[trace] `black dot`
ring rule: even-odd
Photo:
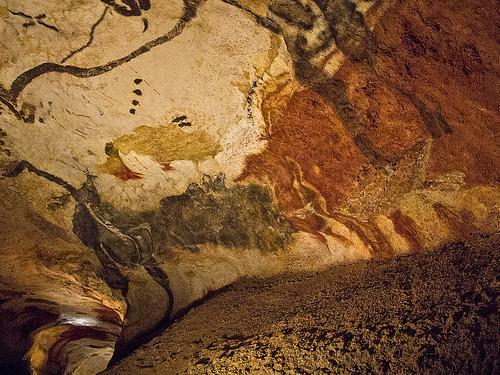
[[[39,122],[43,124],[44,123],[44,119],[40,117],[38,120]]]
[[[133,90],[133,93],[139,96],[140,96],[142,95],[142,91],[140,89],[137,89]]]
[[[138,101],[134,99],[133,101],[132,99],[132,103],[135,107],[136,106],[139,104],[139,101]]]
[[[135,114],[136,112],[137,111],[133,108],[129,110],[130,114]]]
[[[139,78],[135,78],[133,82],[136,84],[140,84],[142,81],[143,80]]]

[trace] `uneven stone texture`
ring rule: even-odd
[[[281,273],[323,270],[337,263],[384,259],[416,253],[500,231],[499,146],[499,117],[498,6],[489,0],[442,1],[420,0],[100,0],[58,1],[0,0],[0,318],[1,364],[28,369],[35,374],[94,374],[106,367],[111,356],[120,357],[147,335],[166,325],[203,297],[245,276],[268,277]]]
[[[462,374],[497,373],[500,369],[498,361],[499,327],[498,314],[499,234],[493,236],[450,245],[429,254],[413,255],[391,261],[374,261],[338,266],[320,273],[284,275],[266,280],[247,279],[236,283],[194,309],[159,335],[104,374],[236,374],[241,373],[270,374],[293,373],[307,374],[322,373],[445,373]]]
[[[269,191],[259,185],[235,186],[229,188],[225,187],[224,177],[222,175],[212,178],[207,175],[201,185],[192,184],[185,193],[181,195],[162,199],[160,209],[165,236],[163,243],[168,243],[172,246],[186,247],[194,251],[198,251],[196,245],[207,243],[219,244],[230,248],[257,248],[264,251],[275,251],[285,246],[290,239],[293,231],[290,224],[274,205],[272,197]]]

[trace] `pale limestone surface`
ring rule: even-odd
[[[68,192],[62,187],[28,171],[11,178],[0,178],[0,247],[0,293],[8,302],[0,306],[0,312],[21,328],[25,321],[12,317],[34,307],[56,316],[45,321],[34,313],[40,323],[16,349],[27,353],[26,360],[35,373],[69,373],[92,374],[104,369],[116,349],[121,351],[128,342],[150,331],[201,298],[245,276],[266,277],[286,272],[322,270],[334,264],[394,256],[430,249],[475,232],[491,233],[498,230],[500,191],[496,183],[471,183],[460,170],[436,175],[429,171],[434,147],[442,141],[427,134],[421,144],[381,167],[364,160],[363,172],[353,177],[352,186],[338,189],[347,192],[332,211],[320,179],[325,163],[345,160],[345,168],[327,177],[328,181],[341,181],[352,161],[344,154],[320,161],[312,168],[315,178],[308,177],[307,154],[339,134],[301,135],[313,143],[305,153],[297,146],[297,161],[280,154],[271,157],[285,161],[292,181],[289,191],[279,190],[283,177],[271,170],[268,177],[248,175],[250,156],[264,154],[274,141],[287,143],[280,119],[296,110],[288,107],[296,95],[316,90],[318,82],[340,79],[337,75],[365,43],[358,29],[348,27],[362,21],[371,32],[397,8],[392,1],[338,1],[341,25],[333,38],[332,10],[321,9],[314,1],[302,1],[302,7],[313,15],[312,21],[290,1],[295,16],[313,24],[310,28],[280,16],[277,1],[200,1],[195,16],[184,23],[185,8],[198,2],[177,0],[155,1],[138,16],[125,17],[99,0],[58,2],[0,0],[0,129],[0,167],[3,175],[22,159],[80,189],[92,173],[100,202],[76,202],[74,196],[58,207],[54,198]],[[238,222],[247,202],[237,195],[231,207],[213,207],[190,190],[193,183],[203,187],[204,178],[224,174],[226,193],[256,186],[270,193],[272,202],[256,199],[249,204],[260,208],[264,218],[277,211],[283,228],[262,223],[272,233],[284,232],[287,240],[271,252],[258,247],[258,241],[237,242],[242,228],[252,235],[254,222]],[[105,234],[120,241],[118,248],[130,245],[149,249],[155,256],[125,263],[113,261],[128,283],[128,291],[121,290],[102,275],[111,272],[97,253],[113,247],[104,241]],[[158,131],[163,137],[181,132],[214,152],[199,158],[200,149],[176,151],[175,138],[156,143],[187,157],[157,160],[161,152],[144,142],[128,142],[141,127],[164,130],[176,127],[176,132]],[[12,99],[17,77],[44,63],[58,64],[57,69],[81,69],[105,66],[150,44],[163,35],[170,39],[98,75],[50,71],[34,78]],[[206,224],[226,208],[230,214],[227,225],[216,229],[216,241],[198,240],[195,224]],[[89,230],[98,244],[84,244],[83,224],[75,219],[75,211],[88,209],[98,229]],[[177,228],[161,228],[161,215],[172,215],[180,225],[186,220],[189,235],[174,241],[168,235]],[[194,223],[186,206],[164,205],[167,197],[191,200],[201,213]],[[414,130],[402,129],[397,142],[387,135],[389,145],[412,138]],[[328,116],[331,121],[340,118],[341,106],[333,102]],[[67,336],[71,337],[54,359],[49,353]],[[357,134],[345,123],[341,133],[355,140]],[[299,208],[282,197],[296,194]],[[158,273],[168,276],[168,289],[158,278]],[[356,95],[360,89],[354,84],[345,94]],[[227,246],[223,234],[238,245]],[[1,343],[7,337],[0,324]],[[147,231],[156,242],[149,246]],[[342,145],[332,144],[329,151],[334,151]]]

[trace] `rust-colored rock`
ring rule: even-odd
[[[246,169],[240,177],[241,181],[251,177],[263,182],[269,181],[284,211],[293,211],[311,203],[318,211],[328,212],[339,202],[354,185],[356,178],[362,171],[366,159],[358,149],[339,118],[325,99],[313,90],[307,90],[293,94],[280,118],[272,125],[266,149],[261,154],[248,157]]]

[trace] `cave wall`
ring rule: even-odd
[[[478,0],[432,2],[428,0],[306,0],[238,0],[120,1],[37,2],[4,0],[0,2],[1,33],[0,80],[0,247],[0,342],[4,348],[0,362],[11,365],[23,361],[36,373],[96,373],[148,332],[183,312],[191,303],[245,275],[266,276],[282,272],[322,269],[336,263],[392,257],[428,250],[479,233],[493,233],[499,230],[498,58],[496,34],[498,10],[493,2]]]

